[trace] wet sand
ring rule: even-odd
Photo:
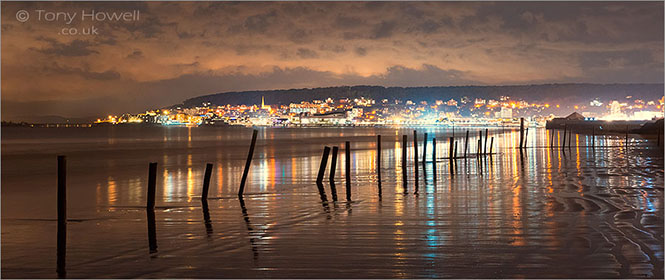
[[[454,169],[447,159],[449,129],[417,129],[437,138],[437,162],[431,162],[432,145],[428,145],[427,163],[419,165],[419,195],[414,195],[412,130],[360,128],[328,129],[261,129],[243,201],[236,196],[252,130],[241,128],[158,128],[144,129],[122,128],[56,129],[2,128],[2,278],[56,278],[56,154],[68,155],[68,203],[67,278],[567,278],[663,278],[663,151],[648,141],[631,137],[627,149],[622,136],[598,136],[593,149],[588,135],[574,135],[571,149],[548,149],[550,131],[535,129],[529,132],[528,147],[521,155],[516,149],[519,131],[492,129],[495,155],[478,162],[477,158],[459,159]],[[346,140],[352,141],[352,202],[345,201],[345,159],[340,153],[336,176],[339,202],[321,203],[315,183],[323,145],[343,147]],[[150,253],[145,205],[148,165],[152,161],[159,162],[155,219],[157,251]],[[409,134],[409,194],[403,195],[401,158],[401,134]],[[199,200],[206,162],[214,163],[207,213]],[[382,134],[381,184],[383,196],[378,197],[375,134]],[[477,129],[471,129],[470,151],[476,151]],[[463,130],[454,132],[458,141],[463,141]],[[330,200],[330,189],[326,172],[325,189]]]

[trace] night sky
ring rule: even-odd
[[[266,2],[206,3],[198,2],[41,3],[2,2],[2,120],[34,115],[57,115],[71,117],[99,116],[144,110],[178,103],[189,97],[226,91],[354,85],[414,86],[535,84],[542,83],[663,83],[663,2],[582,2],[578,3],[520,2],[477,3],[459,2],[427,2],[423,3],[377,2],[326,3],[308,2]],[[82,10],[112,13],[140,11],[140,19],[132,21],[101,21],[81,20]],[[78,13],[70,25],[65,20],[49,21],[38,17],[37,11]],[[59,34],[64,27],[81,30],[95,26],[99,34],[69,36]],[[31,15],[26,22],[17,21],[17,13],[22,9]]]

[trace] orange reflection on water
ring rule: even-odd
[[[174,183],[172,177],[172,175],[168,172],[166,168],[165,167],[163,174],[164,189],[163,194],[163,198],[165,202],[168,202],[173,201]]]
[[[224,186],[223,179],[224,179],[223,174],[223,168],[221,163],[218,163],[217,166],[217,172],[216,174],[217,178],[217,182],[218,186],[217,185],[218,191],[218,195],[221,196],[223,195],[223,184]]]
[[[109,176],[107,180],[108,190],[108,201],[109,205],[114,205],[117,200],[118,197],[117,188],[116,182],[113,177]]]
[[[188,202],[191,202],[194,195],[194,181],[193,172],[191,167],[189,167],[187,173],[187,192]]]
[[[275,175],[276,169],[276,162],[274,157],[271,157],[269,160],[269,165],[268,163],[269,171],[269,181],[268,179],[269,187],[270,187],[274,189],[276,174]]]

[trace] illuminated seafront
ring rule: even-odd
[[[68,156],[68,233],[66,262],[67,278],[495,278],[663,278],[663,151],[652,142],[631,134],[626,144],[624,136],[596,136],[594,149],[590,135],[573,134],[571,148],[549,148],[550,132],[559,144],[562,132],[533,127],[528,134],[526,150],[518,152],[519,130],[489,127],[489,136],[494,138],[494,156],[448,161],[448,140],[453,131],[444,127],[417,128],[421,154],[423,133],[428,133],[427,162],[417,164],[420,193],[414,196],[413,128],[260,128],[242,203],[237,195],[252,130],[244,127],[150,127],[114,126],[82,128],[2,128],[2,278],[55,278],[56,272],[56,155]],[[324,146],[340,146],[336,177],[339,201],[321,203],[315,182]],[[145,205],[148,163],[158,161],[155,218],[157,252],[150,252]],[[352,202],[345,199],[344,141],[351,141],[351,170]],[[214,164],[206,213],[200,200],[206,162]],[[401,159],[403,134],[409,137],[407,150],[408,194],[404,194]],[[478,128],[470,129],[469,152],[477,151]],[[381,169],[377,170],[376,134],[382,136]],[[432,161],[431,138],[437,137],[436,162]],[[455,129],[455,138],[461,145],[466,128]],[[382,197],[378,197],[378,171],[381,175]],[[326,170],[325,191],[330,194]]]

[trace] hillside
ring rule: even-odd
[[[353,98],[364,97],[379,100],[383,99],[394,100],[394,99],[432,102],[436,100],[448,100],[452,98],[458,99],[464,96],[471,98],[498,99],[502,96],[509,96],[514,99],[522,99],[529,102],[539,101],[562,104],[570,104],[587,103],[597,97],[602,101],[623,100],[627,96],[648,100],[657,100],[663,96],[664,88],[663,84],[543,84],[541,85],[490,86],[458,86],[436,87],[393,87],[371,86],[346,86],[321,88],[232,92],[227,92],[208,95],[187,99],[181,104],[173,105],[189,107],[199,106],[206,101],[215,105],[238,104],[260,104],[263,95],[267,104],[286,104],[319,99],[334,98]]]

